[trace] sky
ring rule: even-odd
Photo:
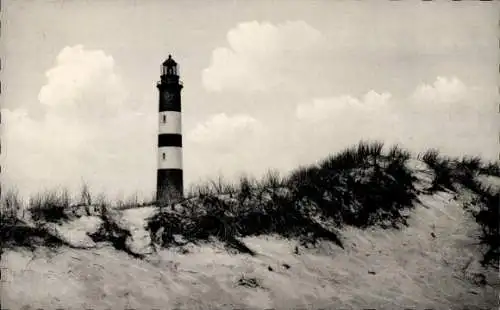
[[[344,1],[260,1],[210,0],[204,1],[116,0],[82,1],[6,0],[2,2],[0,52],[2,59],[1,81],[2,147],[1,162],[3,187],[15,187],[23,196],[58,187],[77,190],[84,181],[94,191],[118,198],[133,194],[151,196],[155,191],[158,96],[156,84],[160,74],[160,66],[170,53],[179,64],[184,88],[182,92],[183,126],[183,166],[186,187],[219,176],[231,181],[243,174],[259,176],[271,168],[284,173],[298,166],[312,163],[362,140],[381,140],[388,146],[396,143],[416,153],[435,147],[449,155],[479,155],[492,161],[499,155],[498,72],[498,2]]]

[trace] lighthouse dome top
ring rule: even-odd
[[[163,65],[169,67],[176,66],[177,64],[177,62],[172,58],[171,54],[169,54],[167,59],[163,62]]]
[[[179,74],[179,67],[177,63],[172,57],[169,53],[168,59],[167,59],[162,63],[162,67],[161,72],[162,70],[162,76],[178,76]]]

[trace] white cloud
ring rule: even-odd
[[[186,175],[186,179],[193,180],[206,177],[215,177],[221,175],[228,179],[238,176],[244,172],[258,173],[262,168],[262,162],[264,162],[269,149],[265,142],[268,132],[266,127],[258,120],[248,115],[243,114],[227,115],[223,113],[210,116],[205,122],[200,123],[187,133],[184,148],[185,165],[184,170]]]
[[[446,109],[455,108],[460,104],[469,99],[469,90],[463,82],[456,77],[447,78],[447,77],[438,76],[432,85],[424,83],[417,87],[411,97],[415,104],[421,107],[425,105],[431,108],[437,108]]]
[[[188,142],[185,148],[186,160],[185,170],[192,181],[195,176],[211,176],[223,175],[229,178],[245,171],[249,171],[258,175],[271,166],[285,171],[294,168],[299,164],[308,164],[347,147],[363,139],[383,141],[387,145],[400,144],[414,152],[421,152],[434,147],[449,155],[460,155],[464,154],[479,155],[489,159],[496,158],[498,149],[495,140],[498,130],[495,115],[487,106],[488,102],[492,103],[484,90],[469,87],[456,77],[437,77],[433,82],[421,84],[404,96],[395,96],[389,92],[372,90],[359,97],[348,95],[316,98],[296,104],[294,117],[285,120],[279,125],[272,123],[273,117],[269,117],[266,123],[245,115],[228,116],[224,114],[214,115],[191,131],[188,136]],[[280,117],[287,117],[287,113],[275,114],[275,121]],[[272,113],[281,113],[279,108]]]
[[[146,111],[136,111],[136,105],[127,101],[127,92],[115,70],[113,57],[100,50],[88,50],[80,45],[71,47],[66,47],[59,53],[55,66],[47,71],[47,82],[40,90],[38,97],[46,112],[43,118],[32,119],[23,109],[2,110],[2,116],[5,123],[2,140],[4,167],[3,176],[11,184],[18,186],[21,192],[30,193],[44,187],[64,186],[73,190],[79,187],[83,178],[98,190],[103,190],[113,195],[120,191],[129,192],[146,188],[151,188],[154,182],[155,162],[155,144],[157,132],[157,119],[156,110]],[[152,174],[150,184],[144,181],[148,174]]]
[[[297,123],[294,129],[297,138],[292,138],[293,144],[301,146],[296,152],[303,162],[312,162],[334,152],[339,151],[363,139],[380,140],[394,140],[393,125],[398,122],[397,115],[390,113],[394,102],[390,93],[386,92],[378,93],[372,89],[360,98],[348,95],[319,98],[314,99],[309,102],[304,102],[297,105],[295,111],[295,115]]]
[[[213,115],[204,122],[199,124],[191,131],[187,135],[188,140],[198,144],[205,145],[211,148],[215,148],[227,150],[233,149],[239,145],[244,141],[254,136],[264,133],[264,128],[262,124],[251,116],[243,114],[237,114],[232,116],[228,116],[224,113],[223,113]]]
[[[294,72],[302,72],[306,66],[312,53],[325,44],[324,37],[320,32],[303,21],[290,21],[280,24],[253,21],[241,23],[227,33],[227,47],[218,47],[213,52],[210,66],[202,72],[202,81],[206,89],[213,91],[231,90],[238,91],[260,91],[269,89],[282,84],[290,78],[290,74]]]
[[[405,115],[408,123],[406,127],[406,135],[412,136],[414,145],[422,147],[428,146],[438,148],[449,154],[464,154],[481,155],[491,159],[496,159],[498,155],[497,139],[499,130],[496,106],[497,95],[487,89],[483,89],[466,85],[456,77],[437,77],[433,84],[423,84],[417,87],[408,100],[408,109]]]
[[[374,91],[369,92],[361,99],[345,96],[313,99],[308,103],[301,103],[296,108],[296,118],[300,121],[303,128],[315,128],[314,133],[309,133],[309,140],[312,145],[320,145],[321,152],[331,152],[333,147],[338,150],[361,139],[377,139],[390,143],[400,143],[415,151],[423,151],[428,148],[435,147],[450,155],[468,154],[485,156],[491,159],[496,157],[497,149],[495,140],[498,129],[495,124],[494,105],[484,90],[467,87],[458,77],[437,77],[432,84],[424,84],[417,86],[415,90],[405,98],[394,98],[388,93],[380,94]]]
[[[355,98],[348,95],[338,97],[322,98],[313,99],[311,103],[303,103],[298,105],[296,109],[296,115],[298,119],[310,121],[322,121],[330,119],[334,115],[337,117],[346,117],[345,113],[349,113],[352,116],[356,117],[356,114],[372,112],[374,117],[383,110],[384,110],[392,95],[389,93],[384,93],[380,94],[372,90],[364,95],[362,99]]]
[[[65,184],[68,177],[75,177],[75,173],[82,172],[74,169],[79,152],[83,145],[87,145],[90,137],[88,132],[80,126],[55,115],[48,115],[44,121],[36,121],[29,118],[26,111],[19,109],[13,111],[2,109],[3,126],[2,139],[3,156],[5,160],[2,166],[4,179],[9,180],[8,184],[21,186],[20,191],[29,192],[42,186],[57,186]]]
[[[64,113],[64,117],[75,117],[79,119],[87,117],[106,117],[115,114],[126,96],[126,92],[119,77],[114,71],[114,60],[112,56],[106,54],[101,50],[85,50],[81,44],[76,46],[63,48],[57,57],[55,66],[46,72],[47,82],[40,90],[38,98],[40,103],[50,108],[52,112]]]

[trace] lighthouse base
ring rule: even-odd
[[[169,203],[177,201],[183,198],[183,173],[182,169],[158,169],[157,174],[157,187],[156,198],[158,202],[163,203]]]

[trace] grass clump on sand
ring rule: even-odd
[[[91,239],[96,243],[101,242],[109,242],[115,249],[119,251],[123,251],[128,254],[135,258],[143,258],[143,255],[135,253],[131,251],[127,244],[127,239],[132,236],[131,232],[126,228],[121,226],[118,221],[116,217],[107,205],[103,205],[100,209],[100,213],[99,216],[102,221],[102,223],[99,227],[94,233],[88,234]]]
[[[489,162],[485,163],[479,156],[464,156],[461,158],[457,158],[441,155],[437,149],[430,149],[424,153],[419,155],[419,159],[426,163],[435,173],[431,188],[429,188],[430,194],[439,190],[445,190],[458,191],[457,185],[463,186],[471,190],[477,194],[482,194],[486,193],[482,189],[476,177],[481,174],[500,177],[500,163],[496,162]]]
[[[379,142],[362,142],[357,145],[324,160],[318,165],[298,168],[286,177],[281,177],[278,173],[271,171],[260,181],[242,176],[238,185],[227,184],[220,180],[200,187],[187,199],[177,204],[178,211],[170,209],[159,212],[149,219],[148,225],[152,238],[164,246],[177,245],[190,241],[195,242],[215,237],[229,245],[247,253],[253,253],[239,241],[240,237],[270,234],[275,234],[288,238],[296,238],[307,243],[314,243],[319,239],[331,240],[342,248],[342,243],[336,228],[346,225],[365,227],[379,224],[384,227],[396,227],[400,224],[406,224],[405,215],[401,211],[412,206],[412,202],[416,195],[413,185],[413,176],[405,164],[412,154],[396,146],[392,147],[387,153],[383,153],[383,144]]]
[[[487,246],[487,249],[484,255],[482,262],[483,265],[489,265],[499,269],[500,257],[499,218],[500,200],[500,192],[495,192],[489,188],[484,188],[484,194],[480,198],[480,210],[473,213],[477,223],[481,226],[481,234],[480,239],[481,243]]]
[[[119,225],[107,202],[104,197],[93,198],[87,186],[83,185],[80,199],[77,203],[73,202],[67,190],[49,191],[35,195],[29,201],[27,208],[28,218],[24,216],[24,206],[16,191],[11,190],[3,194],[0,204],[1,214],[0,235],[2,248],[24,247],[33,250],[39,246],[45,246],[52,249],[62,246],[80,248],[79,246],[75,246],[69,241],[63,240],[53,228],[54,224],[58,225],[71,220],[75,217],[80,217],[79,212],[91,216],[91,209],[96,209],[100,211],[92,215],[99,217],[103,222],[95,232],[88,235],[95,242],[110,242],[115,249],[123,251],[135,257],[142,257],[129,250],[125,241],[132,235],[127,229]]]
[[[45,228],[38,225],[36,226],[29,225],[23,218],[22,213],[24,209],[23,204],[18,195],[18,192],[14,190],[10,190],[5,193],[4,192],[0,201],[0,253],[3,253],[4,249],[18,247],[29,248],[27,249],[33,250],[38,246],[45,246],[49,248],[54,248],[62,245],[65,243],[57,237],[53,235]]]
[[[497,270],[500,261],[499,222],[500,203],[499,198],[500,193],[490,186],[485,186],[478,181],[477,176],[481,174],[491,176],[500,177],[500,163],[496,162],[485,162],[479,157],[465,156],[461,158],[453,158],[442,155],[435,149],[430,149],[419,157],[434,171],[435,175],[432,186],[429,190],[432,193],[438,190],[445,190],[458,191],[459,187],[463,187],[471,191],[476,197],[474,204],[477,208],[468,209],[473,215],[481,230],[480,242],[487,246],[482,262],[483,265],[487,265],[494,266]]]
[[[28,209],[34,222],[53,222],[58,223],[70,219],[67,212],[70,208],[71,204],[71,199],[67,190],[63,190],[59,191],[48,191],[36,195],[30,199]]]
[[[256,254],[239,239],[243,237],[275,234],[287,238],[297,239],[304,243],[316,243],[319,239],[329,240],[343,248],[338,229],[346,225],[362,228],[377,226],[384,228],[397,228],[407,224],[408,211],[412,208],[419,192],[414,187],[415,176],[407,164],[412,154],[396,145],[385,150],[383,142],[362,142],[324,159],[317,164],[299,167],[283,177],[275,171],[270,171],[260,180],[244,176],[235,184],[219,179],[195,187],[186,199],[177,202],[159,203],[159,211],[147,220],[147,226],[153,242],[165,247],[207,241],[214,238],[243,253]],[[137,256],[127,248],[126,242],[132,235],[126,228],[121,226],[105,199],[94,199],[85,183],[78,203],[73,204],[67,191],[48,191],[30,198],[27,209],[33,224],[29,224],[18,215],[25,208],[15,191],[4,193],[1,200],[1,227],[2,247],[13,246],[33,246],[37,244],[62,245],[66,243],[48,230],[46,224],[60,224],[71,219],[76,209],[85,211],[86,215],[91,216],[91,206],[101,211],[92,215],[100,217],[102,224],[96,232],[89,235],[95,242],[109,241],[116,249]],[[499,163],[487,163],[478,157],[465,156],[461,158],[453,158],[442,155],[433,148],[418,157],[435,172],[427,193],[445,190],[459,192],[464,188],[476,195],[475,208],[470,209],[481,229],[481,242],[488,247],[482,263],[498,266],[499,249],[498,230],[499,192],[479,182],[477,176],[483,174],[500,177]],[[136,195],[128,202],[117,207],[123,209],[139,206]]]
[[[290,193],[283,187],[279,187],[273,182],[277,179],[272,176],[260,182],[254,182],[245,176],[241,180],[237,192],[226,197],[219,192],[206,192],[198,197],[189,199],[182,202],[177,206],[182,211],[168,211],[156,213],[149,221],[147,228],[151,231],[152,239],[158,241],[162,246],[179,245],[189,242],[206,241],[211,237],[215,237],[230,247],[244,253],[255,254],[237,238],[248,236],[268,234],[276,234],[286,237],[299,237],[305,242],[313,242],[320,238],[325,238],[332,240],[341,245],[340,241],[335,233],[331,232],[309,218],[299,210]],[[182,236],[183,241],[179,242],[178,236]]]
[[[366,227],[376,225],[396,227],[400,224],[406,224],[405,217],[401,211],[405,208],[410,208],[416,196],[416,192],[413,186],[414,177],[405,164],[412,154],[394,145],[387,153],[383,153],[383,144],[379,142],[368,143],[362,141],[358,146],[349,148],[324,160],[318,165],[300,168],[292,173],[289,184],[295,198],[299,200],[308,200],[317,206],[317,211],[322,217],[332,221],[338,225],[344,224],[359,227]]]

